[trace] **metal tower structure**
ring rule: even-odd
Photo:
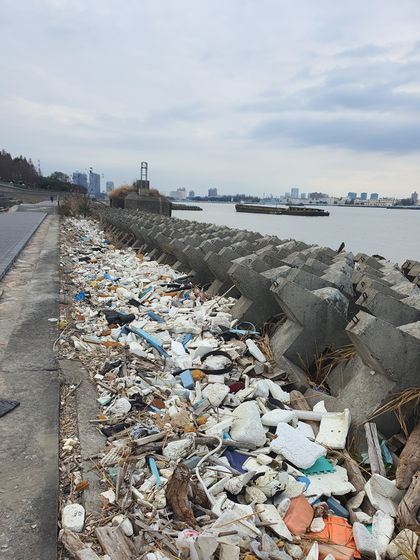
[[[148,178],[148,163],[146,162],[141,162],[140,175],[140,179],[137,183],[137,190],[138,192],[142,190],[149,190],[150,186],[150,184]]]

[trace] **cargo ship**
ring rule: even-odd
[[[236,204],[235,208],[237,212],[254,213],[262,214],[281,215],[304,216],[308,216],[312,217],[319,216],[329,216],[329,212],[322,209],[306,207],[307,206],[290,206],[287,208],[259,205],[243,204]]]

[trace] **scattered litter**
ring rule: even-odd
[[[92,471],[98,474],[100,489],[96,494],[99,512],[86,511],[81,503],[83,492],[94,492],[79,464],[79,441],[76,434],[63,440],[62,453],[72,477],[61,511],[62,542],[70,554],[77,550],[80,558],[118,558],[123,558],[217,560],[350,560],[365,557],[398,560],[414,557],[419,541],[415,530],[398,522],[403,518],[415,519],[408,509],[416,503],[419,427],[409,441],[412,465],[402,437],[399,449],[370,429],[371,447],[365,458],[352,458],[348,451],[351,438],[351,421],[349,409],[329,413],[321,400],[313,407],[289,380],[288,372],[275,366],[267,337],[251,323],[238,323],[231,314],[236,300],[228,296],[211,298],[189,277],[182,277],[177,270],[131,248],[119,249],[93,220],[71,218],[64,222],[62,257],[65,312],[49,321],[59,323],[62,332],[57,344],[63,357],[82,360],[97,391],[98,412],[91,420],[103,439],[103,449],[92,458]]]

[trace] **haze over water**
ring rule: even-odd
[[[280,239],[293,238],[308,243],[326,246],[337,249],[343,240],[347,251],[379,254],[388,259],[402,264],[407,258],[420,261],[420,210],[391,210],[380,208],[352,208],[328,206],[323,208],[331,213],[329,217],[275,216],[236,212],[234,204],[212,203],[200,203],[204,211],[174,211],[173,215],[178,218],[210,223],[259,232],[268,235],[277,235]]]

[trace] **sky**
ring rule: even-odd
[[[91,167],[116,185],[138,179],[141,161],[148,161],[151,184],[165,193],[180,186],[204,195],[209,187],[217,187],[220,193],[282,194],[297,185],[302,192],[321,191],[337,195],[363,191],[403,197],[420,188],[420,1],[411,0],[179,0],[0,0],[0,148],[38,160],[45,175],[57,170],[69,173]]]

